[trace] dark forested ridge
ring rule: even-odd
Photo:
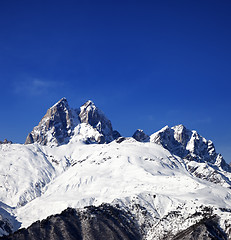
[[[63,239],[68,240],[80,240],[85,239],[100,240],[107,239],[115,240],[119,239],[128,240],[137,240],[141,239],[141,237],[137,227],[128,214],[125,212],[107,204],[103,204],[103,205],[96,207],[91,206],[87,207],[83,210],[77,210],[70,208],[67,209],[60,214],[53,215],[44,220],[35,222],[31,226],[26,229],[21,229],[11,235],[0,238],[0,239],[23,240],[38,240],[42,239],[51,240],[59,240]]]

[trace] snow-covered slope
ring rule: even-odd
[[[171,128],[167,126],[163,128],[159,131],[155,133],[150,136],[150,141],[158,144],[169,150],[172,153],[182,158],[183,158],[189,172],[190,172],[195,176],[227,187],[231,186],[230,178],[231,180],[231,167],[226,163],[221,154],[217,153],[214,146],[213,142],[211,140],[207,140],[201,136],[194,130],[191,131],[181,124]]]
[[[66,100],[64,98],[48,111],[47,115],[32,132],[33,139],[43,142],[23,145],[17,144],[8,144],[0,145],[0,177],[1,181],[0,194],[0,234],[5,234],[22,227],[27,227],[35,221],[44,219],[50,215],[60,213],[68,207],[77,208],[83,208],[91,205],[100,206],[105,203],[128,214],[132,219],[143,239],[166,239],[166,236],[173,236],[200,221],[216,216],[219,225],[230,237],[231,225],[231,174],[227,165],[221,155],[217,154],[211,141],[206,140],[194,131],[188,130],[180,124],[172,128],[166,127],[149,137],[140,130],[135,133],[133,138],[122,138],[112,141],[115,137],[109,120],[89,101],[81,107],[79,111],[71,110],[68,106]],[[110,142],[106,144],[97,144],[103,142]],[[63,141],[59,139],[69,139]],[[90,142],[95,144],[85,144]]]
[[[19,226],[26,227],[36,221],[41,220],[52,214],[59,213],[68,207],[80,208],[91,205],[99,205],[103,203],[110,203],[115,206],[119,204],[121,208],[131,212],[144,231],[142,235],[149,239],[157,233],[161,236],[171,230],[174,234],[184,229],[203,218],[203,210],[205,206],[211,207],[213,212],[221,216],[221,225],[224,226],[224,221],[230,217],[230,211],[224,213],[221,209],[231,209],[231,193],[229,189],[192,176],[188,171],[183,159],[170,153],[169,151],[154,143],[141,143],[130,138],[120,143],[100,144],[88,145],[78,142],[70,142],[69,144],[51,148],[37,144],[25,145],[4,145],[1,151],[5,164],[5,170],[2,174],[4,183],[1,195],[1,201],[8,205],[1,207],[15,218],[15,222],[10,219],[15,231]],[[170,228],[174,225],[174,230]]]

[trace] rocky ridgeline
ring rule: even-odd
[[[12,141],[8,141],[7,139],[4,139],[4,141],[0,141],[0,144],[12,144]]]
[[[212,142],[213,141],[207,140],[199,135],[196,131],[192,131],[187,129],[182,125],[178,125],[171,128],[167,126],[155,133],[150,136],[150,141],[161,145],[165,148],[176,155],[189,160],[193,159],[199,162],[204,161],[212,163],[215,163],[218,155]]]
[[[73,139],[87,143],[109,143],[116,139],[116,143],[120,143],[126,139],[120,135],[117,131],[113,130],[112,125],[109,119],[107,119],[103,112],[90,100],[77,109],[71,109],[65,97],[63,98],[49,109],[37,126],[28,135],[25,144],[35,143],[39,143],[43,145],[56,146],[68,143]],[[221,154],[216,153],[214,145],[211,140],[207,140],[201,136],[195,131],[191,131],[182,125],[178,125],[171,128],[167,126],[163,128],[159,131],[149,136],[140,129],[136,130],[132,137],[137,141],[142,142],[152,142],[160,145],[171,152],[173,154],[183,159],[188,170],[195,176],[205,180],[219,184],[223,186],[231,186],[231,181],[229,176],[228,179],[222,171],[231,172],[231,167],[226,163]],[[195,166],[194,162],[201,163],[200,165]],[[10,143],[6,139],[3,143]]]
[[[81,123],[85,123],[90,125],[94,128],[100,133],[101,133],[101,138],[97,141],[100,143],[108,143],[120,137],[120,135],[118,131],[114,131],[111,124],[110,119],[109,121],[101,110],[97,108],[93,102],[89,100],[85,104],[80,107],[80,111],[78,115]]]
[[[88,132],[93,132],[91,136],[82,137],[86,143],[96,142],[97,143],[108,143],[122,136],[117,131],[113,130],[112,125],[109,119],[107,119],[103,112],[90,100],[77,109],[70,108],[66,98],[63,98],[49,109],[37,126],[28,135],[25,144],[35,143],[36,142],[44,145],[55,146],[68,143],[74,136]],[[159,131],[149,136],[139,129],[133,134],[133,138],[141,142],[152,142],[161,145],[173,154],[189,161],[206,162],[213,164],[226,171],[231,171],[231,167],[226,163],[221,155],[217,153],[211,140],[207,140],[194,131],[189,130],[182,125],[178,125],[171,128],[167,126],[163,128]],[[76,128],[81,129],[82,126],[87,126],[87,130],[83,133],[79,130],[75,131]]]
[[[78,135],[82,135],[81,141],[88,143],[110,143],[117,138],[117,142],[122,142],[126,138],[122,138],[118,131],[113,130],[112,125],[110,121],[98,107],[90,100],[77,109],[71,109],[65,97],[63,98],[49,109],[37,126],[28,135],[25,144],[35,143],[36,142],[43,145],[56,146],[68,143]],[[225,178],[219,171],[220,169],[231,173],[231,167],[226,163],[221,154],[216,153],[214,145],[211,140],[207,140],[201,136],[196,131],[192,131],[181,125],[177,125],[171,128],[167,126],[163,128],[159,131],[149,136],[140,129],[136,130],[132,137],[139,142],[152,142],[161,145],[173,154],[178,156],[185,160],[189,171],[196,176],[213,182],[227,183],[230,185],[229,179]],[[209,163],[205,167],[208,171],[202,173],[200,168],[192,166],[191,162],[195,161],[201,163]],[[6,139],[3,143],[10,143]]]
[[[199,162],[205,162],[213,164],[226,171],[231,171],[231,169],[227,163],[226,163],[221,154],[217,153],[216,152],[213,142],[211,140],[207,140],[198,134],[196,131],[192,130],[192,131],[186,128],[182,125],[178,125],[171,128],[167,126],[150,136],[150,141],[161,145],[172,153],[184,159],[191,160]]]
[[[162,146],[168,150],[173,154],[178,156],[184,159],[191,160],[199,162],[206,162],[217,165],[227,172],[231,170],[230,166],[226,163],[221,154],[217,154],[213,143],[211,140],[207,140],[201,136],[194,130],[191,131],[181,124],[175,126],[171,128],[167,126],[163,128],[159,131],[151,135],[150,137],[141,130],[140,129],[135,132],[133,136],[136,140],[142,142],[149,141],[158,144]]]
[[[226,173],[231,173],[231,166],[226,163],[221,154],[217,153],[214,146],[213,142],[211,140],[207,140],[201,136],[194,130],[191,131],[181,124],[182,125],[177,125],[171,128],[167,126],[163,128],[159,131],[151,135],[150,137],[143,132],[143,131],[139,129],[134,133],[133,138],[141,142],[145,142],[149,141],[160,145],[169,151],[173,154],[183,159],[187,168],[187,170],[197,177],[223,186],[230,187],[231,183],[230,177],[227,178]],[[196,162],[200,165],[194,163]]]
[[[57,144],[57,145],[66,143],[67,140],[71,135],[72,130],[74,126],[73,127],[74,117],[75,113],[70,108],[66,99],[64,98],[63,98],[53,106],[49,109],[45,115],[39,123],[38,126],[34,127],[33,131],[27,136],[25,144],[28,144],[36,142],[42,144],[42,145],[46,145],[49,143]]]
[[[45,145],[55,146],[64,144],[68,143],[75,133],[74,129],[77,127],[81,127],[81,124],[87,124],[89,128],[93,130],[98,133],[94,135],[90,138],[84,140],[88,143],[93,142],[104,143],[108,143],[121,136],[118,132],[113,130],[111,123],[102,112],[102,111],[98,109],[92,101],[88,101],[84,104],[78,109],[74,109],[70,108],[66,98],[62,98],[62,99],[49,109],[45,115],[36,127],[28,135],[25,144],[35,143],[36,142]]]
[[[150,140],[149,136],[145,134],[143,130],[139,129],[137,129],[133,135],[132,137],[136,140],[142,142],[146,142]]]

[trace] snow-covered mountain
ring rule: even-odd
[[[181,124],[171,128],[167,126],[163,128],[159,131],[155,133],[150,136],[150,141],[158,144],[169,150],[172,153],[184,159],[187,168],[193,175],[206,180],[230,187],[230,179],[226,177],[227,173],[225,172],[231,173],[231,167],[226,163],[221,154],[217,153],[214,146],[213,142],[211,140],[207,140],[201,136],[194,130],[189,130],[185,128],[186,127]]]
[[[66,98],[62,98],[62,99],[49,109],[45,115],[36,127],[28,135],[25,144],[29,144],[37,142],[43,145],[54,146],[65,144],[72,140],[79,140],[84,141],[87,143],[97,142],[100,143],[108,143],[121,136],[117,131],[113,131],[111,123],[106,117],[102,111],[98,109],[92,101],[88,101],[78,109],[74,109],[70,108]]]
[[[184,239],[192,239],[193,229],[197,229],[197,233],[210,239],[226,239],[231,238],[231,173],[230,168],[221,155],[216,152],[213,143],[200,136],[197,132],[186,129],[182,124],[171,128],[166,127],[150,136],[146,135],[142,130],[137,130],[131,138],[120,137],[120,133],[113,131],[111,123],[99,109],[90,101],[86,102],[83,106],[76,110],[69,107],[67,101],[64,97],[59,102],[49,109],[40,122],[28,136],[25,145],[17,144],[0,144],[0,235],[11,233],[22,227],[29,227],[28,230],[22,230],[4,239],[24,239],[28,236],[32,239],[51,239],[52,233],[59,239],[120,239],[121,235],[125,239]],[[71,237],[74,231],[79,238]]]
[[[211,140],[207,140],[199,135],[195,130],[192,131],[187,129],[181,124],[171,128],[167,126],[163,128],[159,131],[155,133],[150,136],[150,141],[161,145],[170,151],[174,154],[186,159],[195,161],[200,162],[208,162],[214,164],[219,164],[219,166],[225,170],[230,170],[228,164],[226,164],[221,155],[216,153],[215,148]]]

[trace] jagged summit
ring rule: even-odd
[[[76,112],[70,108],[66,99],[67,98],[63,98],[60,100],[50,108],[48,109],[46,114],[39,123],[32,131],[27,137],[25,144],[29,144],[32,143],[37,142],[43,145],[59,145],[67,142],[71,135],[74,128],[75,123],[77,119]]]
[[[63,98],[61,98],[58,102],[54,104],[51,108],[56,107],[58,105],[67,105],[69,108],[67,100],[64,96]]]
[[[79,115],[81,122],[86,123],[90,123],[91,125],[95,125],[96,122],[99,122],[99,118],[106,118],[102,112],[96,106],[91,100],[88,100],[87,102],[83,104],[80,108],[80,112]],[[107,121],[109,121],[108,118]],[[93,122],[94,120],[94,124]]]
[[[109,143],[121,136],[118,131],[113,130],[111,122],[99,108],[90,100],[86,101],[80,108],[74,109],[70,108],[67,99],[64,97],[51,107],[36,127],[28,135],[25,144],[35,143],[36,142],[43,145],[56,146],[72,142],[81,141],[87,143]],[[207,162],[227,171],[231,171],[230,166],[226,163],[221,155],[217,153],[213,144],[212,141],[206,139],[199,135],[196,131],[187,129],[184,125],[180,124],[172,127],[166,126],[159,131],[149,136],[140,129],[136,130],[132,137],[138,141],[143,142],[153,142],[162,146],[174,154],[182,158],[199,162]]]
[[[90,125],[98,131],[102,135],[99,141],[103,143],[104,142],[110,142],[119,137],[120,137],[120,135],[117,131],[113,131],[112,125],[110,121],[99,108],[97,108],[95,104],[90,100],[83,104],[80,108],[79,118],[81,123],[85,123]]]
[[[96,107],[93,101],[92,100],[88,100],[81,106],[92,106]]]
[[[0,141],[0,144],[12,144],[12,141],[10,141],[6,139],[3,140],[5,141]]]
[[[75,109],[70,108],[67,100],[65,97],[61,99],[50,108],[42,119],[36,127],[28,135],[25,144],[35,143],[35,142],[39,143],[43,145],[51,145],[55,146],[64,144],[69,142],[72,138],[76,141],[83,141],[89,143],[93,142],[102,143],[107,143],[112,141],[120,136],[118,132],[113,130],[110,120],[108,120],[101,110],[97,108],[95,104],[90,100],[89,100],[80,107],[81,108]]]
[[[184,125],[180,124],[173,127],[166,126],[159,131],[155,133],[150,136],[150,141],[158,144],[162,146],[168,150],[172,153],[182,158],[186,159],[190,161],[193,160],[199,162],[207,162],[213,164],[215,164],[220,167],[229,172],[231,169],[220,154],[216,153],[216,151],[213,143],[211,140],[207,140],[203,137],[198,134],[195,130],[191,130],[187,129]]]
[[[133,135],[132,137],[136,140],[140,142],[146,142],[150,140],[148,135],[144,133],[145,132],[141,129],[137,129]]]
[[[184,158],[197,157],[197,161],[204,160],[213,163],[215,162],[215,149],[211,141],[208,141],[204,138],[199,135],[196,131],[187,129],[184,125],[180,124],[173,127],[166,126],[159,131],[155,133],[150,136],[151,142],[154,142],[160,145],[177,155]]]

